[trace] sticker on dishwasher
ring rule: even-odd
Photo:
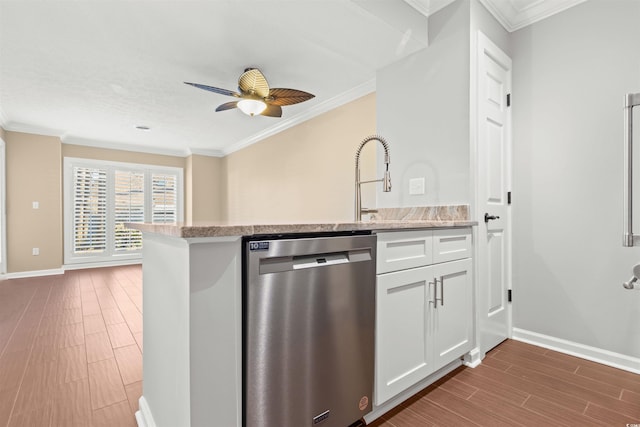
[[[269,249],[269,243],[271,242],[265,241],[257,241],[255,242],[249,242],[249,247],[250,251],[267,250]]]
[[[369,400],[367,396],[363,396],[360,400],[359,403],[359,407],[360,411],[364,411],[368,406],[369,402]]]

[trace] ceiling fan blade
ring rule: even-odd
[[[264,116],[275,117],[281,117],[282,115],[282,109],[280,106],[271,104],[267,104],[267,106],[265,110],[261,113],[260,114]]]
[[[195,83],[185,82],[184,83],[195,87],[201,89],[229,96],[240,97],[242,96],[237,92],[225,89],[209,86]]]
[[[266,98],[269,94],[269,86],[263,74],[256,68],[248,69],[240,76],[238,83],[239,90],[243,94],[255,95],[261,98]]]
[[[274,99],[268,101],[270,104],[275,105],[283,106],[290,105],[306,101],[311,99],[315,97],[315,95],[302,91],[293,89],[281,88],[272,88],[269,93],[269,97]]]
[[[216,108],[215,112],[223,111],[235,108],[237,108],[237,105],[238,101],[232,101],[234,102],[229,102],[222,104]]]

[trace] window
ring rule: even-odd
[[[145,208],[144,191],[144,172],[114,170],[114,187],[115,193],[114,216],[115,220],[114,239],[114,250],[118,252],[129,251],[139,251],[142,247],[142,236],[140,231],[126,228],[124,223],[131,222],[144,222],[145,217],[144,212]]]
[[[168,223],[180,221],[182,217],[182,169],[71,158],[64,158],[65,176],[65,264],[88,263],[102,263],[128,259],[140,259],[142,247],[142,232],[125,227],[125,223],[145,222]]]
[[[73,253],[81,253],[104,252],[106,248],[107,228],[106,196],[107,190],[106,171],[101,169],[81,167],[74,167],[73,172],[73,186],[74,190],[73,205]]]
[[[152,222],[167,223],[176,222],[177,202],[176,192],[177,182],[175,175],[157,174],[152,174]]]

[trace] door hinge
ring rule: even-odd
[[[510,107],[511,103],[511,94],[507,94],[506,103],[507,103],[507,107]]]
[[[510,205],[511,205],[512,201],[511,194],[512,194],[510,190],[507,194],[507,204]]]
[[[510,288],[507,293],[508,301],[508,302],[512,302],[512,291]]]

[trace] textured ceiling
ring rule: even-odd
[[[61,136],[62,142],[184,155],[191,153],[223,155],[374,90],[376,70],[427,46],[427,17],[454,0],[132,0],[107,1],[103,0],[64,1],[58,0],[0,0],[0,123],[5,129]],[[248,67],[260,67],[272,87],[295,88],[315,94],[315,99],[283,108],[283,118],[249,117],[236,110],[214,113],[216,106],[233,99],[222,95],[201,90],[182,84],[187,81],[236,90],[238,76]],[[521,0],[482,0],[497,5],[526,7]],[[135,126],[148,126],[150,131],[139,131]],[[543,3],[551,0],[525,0],[531,3]]]
[[[272,128],[281,129],[288,118],[315,114],[340,102],[374,90],[373,80],[377,69],[426,46],[426,17],[404,2],[397,2],[390,11],[387,2],[365,2],[366,8],[351,0],[139,1],[4,1],[0,3],[0,102],[5,128],[59,135],[68,143],[132,146],[181,154],[192,152],[225,152]],[[300,89],[317,95],[312,101],[283,108],[283,119],[245,116],[237,110],[214,113],[216,106],[232,98],[183,85],[184,80],[236,90],[238,77],[246,67],[258,67],[263,71],[271,86]],[[151,131],[143,132],[134,128],[139,125],[151,127]]]

